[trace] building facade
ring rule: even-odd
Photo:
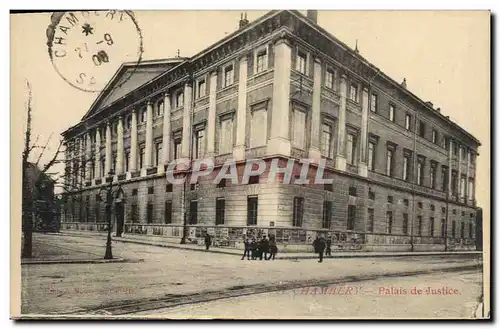
[[[123,189],[122,211],[116,212],[114,222],[118,233],[173,238],[181,237],[183,227],[188,226],[190,241],[196,241],[203,230],[213,231],[220,244],[238,246],[243,234],[275,234],[283,247],[309,245],[317,232],[333,235],[339,248],[399,250],[458,248],[474,244],[476,227],[475,175],[479,141],[440,112],[432,103],[421,100],[406,88],[406,81],[396,82],[318,25],[314,11],[308,11],[307,17],[296,11],[273,11],[253,22],[241,18],[239,30],[192,57],[123,65],[80,122],[63,133],[66,146],[65,205],[63,228],[100,230],[105,227],[105,207],[98,191],[111,179]],[[334,184],[282,184],[283,174],[274,182],[268,182],[269,168],[256,178],[242,184],[223,180],[216,185],[212,180],[227,159],[233,159],[240,174],[248,159],[262,159],[269,164],[273,160],[304,159],[326,160],[325,176],[333,179]],[[213,159],[215,166],[212,174],[201,178],[198,184],[177,185],[167,182],[166,169],[173,159]],[[312,163],[307,174],[311,177],[316,174],[317,166]],[[299,166],[293,166],[292,183],[298,178]],[[189,175],[189,169],[179,169],[176,174]]]

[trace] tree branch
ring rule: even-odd
[[[43,146],[38,158],[36,162],[36,163],[37,168],[41,159],[44,154],[45,150],[46,150],[49,143],[53,135],[53,133],[51,133],[47,141],[44,146]],[[37,139],[38,141],[38,138]]]
[[[60,150],[63,144],[63,142],[64,141],[60,140],[58,147],[52,159],[46,164],[42,170],[42,173],[44,173],[50,169],[57,161],[57,158],[60,152]]]

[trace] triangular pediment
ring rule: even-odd
[[[121,66],[98,96],[90,108],[81,120],[84,120],[91,117],[117,100],[125,96],[136,89],[176,66],[185,60],[184,58],[176,58],[171,59],[143,62],[138,65],[134,63],[126,63]]]

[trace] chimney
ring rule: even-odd
[[[307,10],[307,18],[313,22],[313,23],[317,24],[317,10]]]
[[[247,18],[247,13],[241,13],[241,15],[239,23],[239,27],[240,29],[246,26],[249,22]]]

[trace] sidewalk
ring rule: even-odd
[[[344,251],[338,252],[332,251],[332,256],[324,256],[325,259],[332,258],[355,258],[388,257],[429,256],[460,255],[481,255],[482,251],[455,251],[443,252],[439,251],[423,252],[376,252],[354,251]],[[168,248],[181,249],[202,252],[207,252],[204,247],[200,245],[171,243],[164,241],[152,241],[145,237],[137,237],[113,237],[113,241],[118,241],[126,243],[131,243]],[[298,260],[299,259],[313,259],[319,256],[313,253],[278,253],[276,259]],[[243,251],[238,249],[211,247],[208,252],[239,256],[242,256]],[[83,236],[87,237],[104,236],[105,234],[101,233],[82,231],[69,231],[67,230],[56,234],[65,235]]]

